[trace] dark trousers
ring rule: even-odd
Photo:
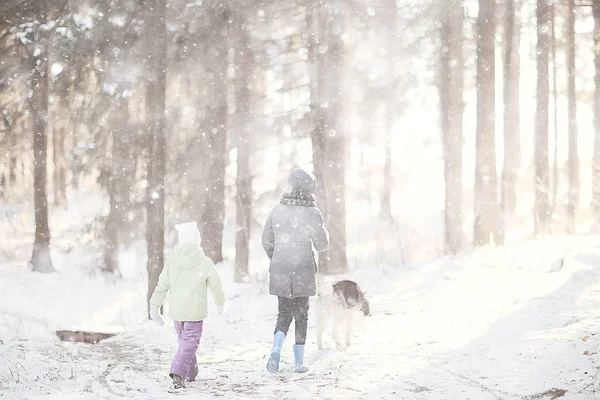
[[[309,297],[302,297],[291,299],[282,297],[278,297],[278,315],[275,332],[281,331],[287,336],[288,330],[293,318],[295,321],[295,336],[296,344],[305,344],[307,331],[309,304]]]

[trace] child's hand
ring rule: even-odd
[[[220,306],[217,306],[217,311],[220,316],[223,316],[225,313],[225,304],[224,304]]]
[[[159,326],[164,326],[165,322],[162,316],[159,311],[157,306],[151,304],[150,309],[150,316],[153,321]]]

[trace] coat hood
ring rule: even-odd
[[[207,258],[203,251],[201,247],[192,245],[184,245],[173,250],[172,256],[170,259],[171,264],[171,268],[175,270],[185,270],[194,268],[200,266],[205,260]]]
[[[316,179],[313,174],[309,173],[303,169],[299,168],[294,168],[291,172],[289,177],[288,184],[292,190],[302,190],[307,191],[311,193],[315,193],[316,183]]]

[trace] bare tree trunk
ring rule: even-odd
[[[548,138],[549,132],[549,49],[550,9],[547,0],[538,0],[536,9],[537,29],[537,94],[536,117],[536,134],[534,154],[535,154],[535,234],[543,234],[548,233],[550,208],[549,203],[549,156],[548,148],[549,142]]]
[[[132,154],[133,149],[129,126],[129,110],[128,98],[121,98],[112,100],[116,103],[111,123],[112,129],[111,135],[112,142],[111,157],[105,168],[108,176],[109,211],[105,228],[105,238],[106,242],[104,272],[119,273],[118,252],[118,245],[123,242],[122,237],[127,219],[127,213],[130,208],[129,200],[130,182],[129,176],[135,173],[135,160],[136,154]]]
[[[252,178],[249,159],[250,155],[250,114],[251,110],[250,99],[250,81],[252,60],[251,59],[249,34],[244,20],[238,17],[238,22],[236,38],[235,64],[236,80],[236,114],[237,148],[236,201],[236,226],[237,224],[235,271],[234,278],[236,282],[247,282],[249,273],[249,258],[250,224],[252,217]]]
[[[207,112],[208,118],[205,122],[207,129],[205,133],[207,156],[206,186],[209,194],[206,198],[200,223],[200,229],[202,237],[202,246],[206,254],[216,263],[223,262],[223,234],[225,214],[225,172],[227,161],[227,77],[228,62],[227,27],[229,19],[229,11],[223,3],[213,4],[213,16],[216,26],[212,40],[211,55],[215,63],[211,84],[211,103]]]
[[[31,86],[33,95],[30,101],[30,108],[33,121],[34,183],[34,201],[36,230],[31,265],[33,271],[46,273],[55,271],[51,258],[49,246],[50,242],[50,235],[48,219],[47,182],[47,142],[48,128],[47,124],[48,118],[49,72],[47,60],[47,53],[49,49],[49,33],[43,32],[39,40],[40,45],[45,47],[38,56],[32,56]]]
[[[117,195],[117,178],[115,172],[113,171],[108,173],[108,185],[107,189],[109,196],[109,214],[108,214],[104,230],[105,243],[104,262],[103,270],[110,273],[113,273],[118,270],[118,235],[119,213]],[[108,169],[112,169],[110,166]]]
[[[439,80],[441,125],[443,136],[444,159],[445,201],[445,244],[447,253],[456,254],[462,249],[464,244],[463,225],[463,194],[462,171],[463,121],[463,58],[463,21],[464,15],[462,6],[456,6],[449,9],[443,15],[440,33],[441,43],[440,75]]]
[[[476,142],[475,200],[474,245],[482,245],[501,242],[499,219],[500,215],[498,197],[495,146],[495,63],[494,50],[495,46],[496,14],[495,0],[480,0],[477,27],[479,36],[477,48],[477,109]]]
[[[9,174],[9,183],[11,187],[16,185],[17,179],[17,173],[16,175],[17,167],[17,134],[13,130],[14,125],[7,126],[10,143],[10,149]]]
[[[164,199],[165,191],[164,187],[165,169],[165,133],[166,123],[165,110],[166,88],[166,0],[158,0],[147,9],[148,15],[147,19],[149,28],[151,29],[153,42],[150,48],[148,67],[148,80],[146,86],[146,118],[150,140],[148,188],[147,189],[147,245],[148,259],[147,263],[148,275],[148,302],[155,288],[164,264]]]
[[[71,99],[69,101],[73,103],[78,101],[79,93],[85,91],[85,87],[84,83],[87,79],[92,57],[86,57],[78,60],[74,67],[75,69],[73,80],[73,88],[70,92]],[[71,148],[76,150],[79,140],[78,134],[85,125],[85,113],[82,109],[82,107],[73,107],[70,111],[70,124],[72,128],[71,135]],[[69,168],[71,173],[69,185],[74,189],[78,189],[80,183],[81,171],[80,165],[74,166],[72,162]]]
[[[54,203],[58,205],[62,205],[66,204],[66,171],[65,148],[65,144],[66,126],[65,128],[61,122],[59,127],[53,131],[53,152],[54,174]]]
[[[594,102],[594,124],[595,134],[593,160],[593,190],[592,207],[597,221],[600,221],[600,1],[592,1],[594,24],[594,39],[595,59],[594,57],[595,72],[594,83],[595,81]]]
[[[387,64],[386,66],[388,78],[391,82],[386,89],[386,101],[387,103],[385,119],[386,126],[385,139],[385,161],[383,173],[384,180],[380,211],[379,215],[382,220],[393,221],[391,202],[392,180],[392,132],[395,113],[392,105],[396,103],[396,90],[395,57],[395,46],[397,35],[396,25],[398,10],[396,1],[392,0],[386,2],[386,9],[384,12],[388,16],[383,18],[382,23],[386,25],[387,31],[387,35],[386,46],[388,50],[387,55]]]
[[[568,203],[568,231],[572,234],[576,234],[576,213],[579,203],[579,194],[580,188],[578,146],[577,105],[577,99],[575,79],[576,70],[575,69],[576,52],[575,45],[575,25],[576,15],[575,0],[568,0],[568,14],[566,20],[567,31],[566,35],[567,77],[568,107],[569,152],[568,157],[569,192]]]
[[[319,199],[324,198],[322,179],[322,167],[320,163],[323,159],[324,143],[322,143],[323,122],[321,117],[321,113],[318,107],[322,100],[319,91],[319,72],[318,65],[319,61],[318,46],[321,36],[319,32],[321,25],[319,21],[320,14],[318,4],[313,1],[307,9],[307,31],[309,32],[307,48],[308,56],[308,72],[310,83],[311,109],[311,117],[314,122],[314,127],[311,133],[314,175],[319,183],[316,189],[316,197]],[[321,209],[324,213],[324,208],[325,204],[321,204]]]
[[[365,195],[368,205],[368,211],[369,215],[373,215],[373,207],[374,209],[373,200],[371,194],[372,190],[371,181],[367,179],[364,185],[364,191]],[[366,163],[365,158],[365,150],[366,144],[364,141],[361,145],[359,164],[359,169],[362,176],[369,176],[369,169]],[[391,204],[390,207],[391,210]]]
[[[520,0],[507,0],[504,19],[504,52],[503,56],[504,92],[504,116],[503,120],[504,138],[504,164],[502,176],[502,202],[504,219],[506,223],[509,215],[516,213],[517,202],[516,187],[521,162],[520,141],[520,103],[519,98],[520,92],[519,88],[520,80],[520,60],[519,51],[521,30],[520,19]]]
[[[8,139],[8,149],[5,156],[9,159],[4,163],[8,168],[5,174],[2,174],[0,181],[0,197],[4,197],[10,190],[13,190],[16,185],[16,175],[17,157],[16,146],[17,138],[16,134],[13,130],[14,122],[10,121],[8,118],[4,117],[3,122],[5,135]]]
[[[381,198],[380,218],[389,221],[393,221],[391,202],[392,176],[392,163],[391,124],[388,124],[388,131],[386,132],[385,147],[386,155],[384,167],[384,181],[382,199]]]
[[[343,93],[341,81],[344,49],[341,34],[342,15],[338,3],[326,4],[316,3],[314,12],[317,12],[317,43],[325,44],[327,50],[316,54],[317,97],[312,105],[316,111],[317,124],[311,135],[313,146],[313,159],[315,170],[321,189],[317,193],[331,237],[329,248],[319,259],[319,271],[324,274],[334,274],[346,272],[348,268],[346,249],[345,203],[345,173],[346,139],[339,122]]]
[[[205,199],[200,227],[202,238],[202,246],[206,254],[216,263],[223,262],[222,242],[225,213],[225,173],[227,154],[226,150],[227,138],[226,124],[227,114],[226,93],[223,93],[223,97],[214,99],[220,104],[210,109],[210,126],[214,127],[212,131],[206,135],[209,141],[207,170],[206,175],[206,184],[209,189],[209,194]]]
[[[550,39],[552,65],[552,86],[553,108],[553,122],[554,134],[553,157],[552,191],[552,198],[550,216],[552,216],[558,211],[558,193],[559,177],[560,173],[558,163],[558,104],[557,99],[558,95],[557,84],[556,49],[555,16],[555,4],[551,4]],[[549,220],[550,225],[553,220],[552,217]],[[552,226],[549,227],[552,231]]]

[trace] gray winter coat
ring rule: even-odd
[[[269,288],[270,294],[286,298],[307,297],[316,295],[316,285],[315,276],[317,272],[317,267],[313,251],[313,247],[320,252],[326,250],[329,240],[329,234],[325,226],[321,212],[316,206],[312,206],[280,204],[274,207],[267,220],[264,229],[262,239],[263,248],[270,260],[270,283]],[[314,194],[315,184],[315,177],[300,169],[294,169],[290,175],[289,185],[292,189],[304,190]]]

